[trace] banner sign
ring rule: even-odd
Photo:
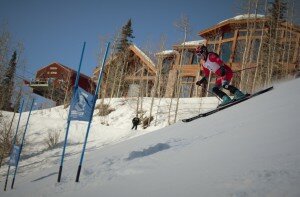
[[[20,149],[20,147],[16,145],[14,145],[12,152],[10,156],[9,165],[11,166],[15,166],[17,165]]]
[[[93,100],[94,96],[83,89],[79,87],[77,87],[74,92],[70,107],[70,112],[69,121],[73,120],[86,121],[90,121],[91,112],[92,114],[93,112]]]

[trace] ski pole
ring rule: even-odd
[[[255,67],[250,67],[239,70],[232,72],[235,73],[242,72],[242,71],[255,68],[258,66],[253,66]]]
[[[215,96],[218,100],[222,101],[215,93],[211,91],[207,88],[205,88],[201,85],[199,86],[203,88],[201,89],[203,89],[207,92]]]

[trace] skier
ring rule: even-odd
[[[140,120],[137,116],[133,118],[132,121],[133,125],[131,129],[134,129],[134,127],[136,131],[137,129],[137,127],[140,122]]]
[[[231,102],[232,100],[227,94],[223,92],[223,91],[219,89],[222,88],[229,90],[234,96],[233,100],[237,100],[245,97],[246,95],[239,90],[239,89],[232,85],[230,85],[230,82],[233,76],[233,74],[232,69],[228,66],[224,64],[224,63],[217,54],[212,52],[208,52],[208,50],[206,46],[202,45],[203,46],[199,46],[196,48],[196,52],[197,56],[200,58],[200,65],[202,65],[204,73],[205,76],[200,80],[196,82],[196,85],[200,86],[204,83],[208,82],[209,73],[212,72],[217,76],[216,80],[215,85],[212,90],[218,97],[222,99],[222,101],[220,105],[219,106],[225,105]]]

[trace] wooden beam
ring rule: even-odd
[[[143,77],[139,76],[127,76],[126,75],[125,80],[155,80],[155,76],[141,76]]]

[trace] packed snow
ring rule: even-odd
[[[34,111],[31,118],[24,151],[22,155],[14,190],[0,191],[1,197],[21,196],[26,197],[49,197],[60,196],[64,197],[99,196],[154,196],[158,197],[173,196],[237,196],[241,197],[252,196],[284,196],[293,197],[300,196],[300,137],[299,122],[300,78],[290,81],[275,85],[274,90],[207,117],[188,123],[182,123],[180,119],[194,115],[203,110],[208,110],[217,106],[217,100],[212,98],[199,99],[201,98],[182,99],[176,124],[168,125],[167,105],[171,101],[167,99],[155,100],[155,117],[150,126],[146,129],[131,130],[131,120],[134,116],[136,105],[136,99],[115,99],[109,104],[116,110],[106,117],[100,117],[95,114],[79,183],[74,182],[78,165],[87,123],[75,121],[71,124],[68,147],[66,153],[61,182],[57,184],[57,178],[62,148],[62,142],[55,148],[48,151],[44,142],[47,132],[60,131],[62,140],[64,136],[68,109],[60,107],[44,110]],[[143,100],[143,108],[147,117],[151,99],[147,98]],[[0,185],[3,189],[7,165],[1,167],[1,179]],[[23,112],[22,119],[23,126],[28,114]],[[8,113],[4,113],[7,118],[12,116]]]
[[[227,19],[220,22],[219,23],[219,24],[229,21],[240,20],[251,19],[260,18],[264,18],[265,16],[266,15],[256,14],[244,14],[242,15],[238,15],[232,18]]]
[[[197,46],[205,43],[205,40],[201,39],[203,40],[199,40],[189,41],[181,43],[181,45],[188,46]]]

